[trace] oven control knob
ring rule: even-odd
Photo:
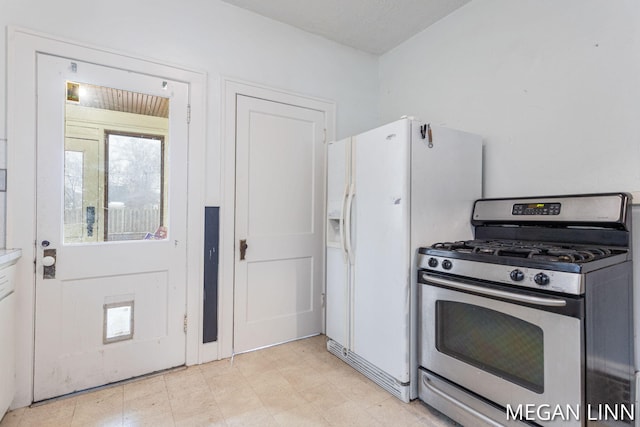
[[[514,281],[518,282],[523,280],[524,278],[524,274],[521,270],[517,269],[516,269],[510,272],[510,278]]]
[[[429,268],[430,267],[434,268],[438,266],[438,261],[437,259],[432,257],[428,261]]]
[[[543,273],[539,273],[534,276],[534,281],[536,284],[544,286],[549,284],[550,281],[549,276]]]
[[[442,262],[442,266],[445,270],[449,270],[451,269],[453,265],[451,261],[449,260],[445,260]]]

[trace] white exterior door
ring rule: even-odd
[[[324,147],[325,117],[322,111],[245,96],[238,96],[236,116],[236,235],[234,323],[234,352],[238,353],[311,335],[322,332],[322,291],[323,275]]]
[[[187,158],[188,125],[187,120],[188,86],[184,83],[42,54],[37,55],[37,208],[34,402],[184,364],[186,348],[184,326],[186,294]]]

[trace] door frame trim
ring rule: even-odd
[[[334,101],[269,87],[224,76],[221,80],[222,105],[221,112],[222,135],[221,159],[222,197],[220,247],[220,266],[219,311],[220,327],[218,353],[219,359],[233,356],[233,318],[235,275],[235,216],[236,136],[236,97],[240,95],[313,109],[324,112],[325,118],[326,142],[335,139],[335,123],[336,105]],[[323,167],[323,177],[326,177],[326,143],[325,145],[325,163]],[[326,223],[323,227],[323,241],[325,240]],[[326,195],[323,204],[323,210],[326,203]],[[323,282],[323,293],[326,286]]]
[[[17,326],[16,355],[16,394],[11,408],[27,406],[33,402],[33,375],[35,320],[35,275],[33,263],[35,259],[36,213],[36,53],[45,53],[144,74],[150,74],[189,84],[189,101],[191,108],[188,155],[189,167],[188,173],[187,240],[187,262],[186,313],[190,326],[187,331],[185,353],[187,366],[200,362],[202,327],[203,268],[202,249],[204,242],[204,219],[206,120],[206,73],[157,60],[114,51],[52,36],[17,27],[10,26],[8,30],[7,117],[7,162],[13,182],[21,185],[8,186],[6,194],[6,247],[22,248],[23,256],[16,266],[16,322]]]

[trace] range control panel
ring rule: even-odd
[[[508,224],[516,223],[521,224],[535,222],[562,225],[570,225],[578,223],[584,226],[590,224],[597,226],[605,223],[607,227],[624,228],[630,229],[628,223],[631,199],[628,193],[610,193],[601,194],[566,196],[547,196],[520,198],[488,199],[480,199],[475,201],[472,215],[472,226],[503,223]]]
[[[512,215],[560,215],[561,205],[560,203],[528,203],[526,204],[514,204],[512,210]]]
[[[419,277],[418,283],[425,283],[420,279],[424,273],[428,279],[429,272],[443,273],[469,279],[477,279],[490,282],[506,284],[516,287],[521,287],[533,289],[543,289],[549,291],[577,295],[584,295],[584,284],[583,275],[576,273],[521,267],[460,259],[449,258],[436,255],[418,254],[418,261]]]

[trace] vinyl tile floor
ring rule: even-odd
[[[326,348],[326,337],[322,335],[235,356],[233,360],[229,359],[199,365],[71,396],[43,404],[8,412],[0,423],[0,427],[55,426],[294,426],[378,426],[409,427],[426,426],[447,427],[455,425],[450,419],[416,400],[408,404],[403,403],[328,352]]]

